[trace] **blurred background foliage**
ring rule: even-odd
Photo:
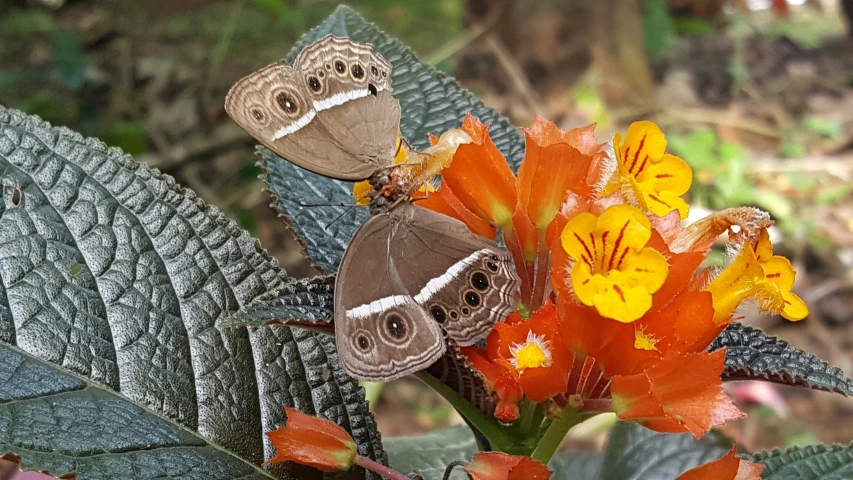
[[[853,375],[853,44],[850,31],[851,0],[441,0],[352,0],[347,4],[411,47],[424,61],[456,77],[464,86],[522,127],[538,114],[567,129],[595,122],[602,142],[638,118],[655,120],[667,133],[670,151],[686,159],[695,170],[690,197],[694,220],[712,210],[749,204],[770,211],[777,221],[776,239],[799,271],[796,289],[813,312],[808,320],[795,325],[745,311],[745,321],[787,339]],[[228,119],[222,108],[225,92],[239,77],[285,56],[301,34],[331,13],[339,2],[326,0],[0,0],[0,102],[119,146],[143,162],[171,174],[249,229],[295,277],[312,274],[291,234],[270,208],[251,153],[255,142]],[[748,450],[818,442],[849,441],[853,436],[853,405],[833,395],[747,383],[732,386],[732,393],[753,415],[726,428]],[[414,433],[461,421],[448,405],[414,380],[406,379],[384,386],[368,385],[382,433]],[[609,421],[606,417],[573,432],[572,446],[593,448],[601,443]],[[722,248],[714,261],[724,262]]]

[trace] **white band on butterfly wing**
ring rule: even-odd
[[[453,264],[445,273],[438,277],[431,279],[421,290],[418,294],[413,297],[405,295],[395,295],[381,298],[346,311],[346,316],[352,318],[366,318],[372,315],[382,313],[393,307],[405,304],[410,303],[412,298],[418,304],[423,305],[435,294],[447,285],[463,271],[481,257],[489,253],[489,249],[481,249],[471,254],[467,257]]]
[[[343,104],[349,101],[366,97],[373,94],[367,87],[362,89],[340,92],[328,98],[313,102],[313,109],[292,123],[278,129],[273,135],[271,140],[276,141],[286,136],[294,133],[306,126],[314,119],[317,113]],[[377,92],[383,91],[385,87],[380,85],[375,87]]]
[[[283,127],[282,127],[275,132],[272,137],[272,141],[275,141],[286,136],[294,133],[307,125],[316,117],[316,110],[310,110],[304,115],[292,123]]]

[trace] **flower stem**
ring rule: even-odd
[[[426,372],[422,371],[414,374],[420,379],[440,394],[463,416],[488,439],[491,446],[497,450],[502,451],[517,442],[510,438],[507,434],[495,421],[486,417],[469,402],[460,396],[448,386],[442,383],[436,378]]]
[[[533,459],[537,460],[546,465],[550,460],[559,447],[563,439],[571,428],[581,422],[585,417],[579,412],[573,409],[564,409],[559,417],[555,419],[548,428],[531,456]]]
[[[390,480],[409,480],[407,476],[390,468],[363,456],[356,455],[356,464],[366,469],[374,472]]]

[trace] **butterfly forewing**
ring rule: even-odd
[[[375,347],[375,355],[369,358],[384,362],[408,359],[394,377],[421,370],[439,358],[444,349],[423,349],[423,344],[417,340],[403,346],[392,345],[380,338],[370,338],[367,318],[378,325],[374,329],[384,328],[389,314],[406,314],[415,323],[421,338],[436,337],[443,347],[442,329],[459,345],[470,345],[485,337],[494,325],[513,311],[515,294],[520,282],[511,265],[511,259],[491,242],[473,234],[458,220],[403,202],[390,212],[373,217],[356,233],[345,255],[336,284],[335,309],[336,337],[343,364],[355,377],[364,378],[365,366],[349,360],[357,356],[363,362],[367,357],[350,351],[358,345]],[[352,338],[357,327],[368,337],[366,341]]]
[[[400,118],[400,105],[391,94],[391,65],[372,50],[371,46],[354,42],[350,39],[328,36],[303,50],[293,67],[277,64],[270,65],[245,77],[233,86],[226,99],[226,111],[247,132],[283,158],[316,173],[343,180],[363,180],[392,163],[397,130]]]
[[[445,344],[440,327],[414,299],[398,287],[397,272],[392,271],[387,254],[389,247],[388,239],[395,223],[394,214],[387,213],[371,217],[356,233],[344,256],[337,276],[335,288],[335,335],[340,361],[347,371],[355,377],[364,380],[387,381],[424,369],[439,359],[445,350]]]

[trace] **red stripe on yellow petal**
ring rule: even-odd
[[[782,292],[784,307],[781,313],[784,318],[791,321],[798,321],[804,319],[809,313],[808,308],[804,301],[794,293],[790,292]]]
[[[710,353],[704,352],[669,356],[640,374],[614,377],[611,386],[614,409],[619,417],[626,420],[636,420],[650,428],[666,432],[689,432],[699,439],[713,427],[744,416],[722,390],[720,377],[725,357],[724,349]]]
[[[496,235],[496,229],[487,222],[469,210],[453,192],[453,191],[443,178],[440,187],[438,191],[430,193],[428,197],[422,200],[418,200],[417,205],[457,219],[465,223],[469,230],[478,235],[491,239],[495,239]]]
[[[753,250],[750,245],[744,245],[734,262],[717,276],[706,289],[713,295],[716,322],[723,322],[728,320],[742,301],[756,292],[758,281],[763,279],[763,271],[758,263]]]
[[[737,445],[734,445],[730,451],[722,457],[716,460],[692,469],[677,477],[677,480],[759,480],[765,466],[736,457]]]
[[[504,226],[510,223],[517,202],[516,198],[515,177],[509,167],[506,160],[492,141],[488,134],[488,127],[468,115],[460,128],[470,135],[474,142],[458,146],[450,166],[442,172],[443,178],[466,207],[494,226]]]

